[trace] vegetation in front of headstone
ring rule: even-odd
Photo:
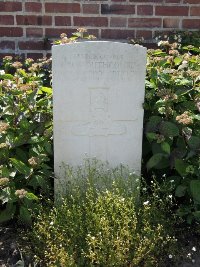
[[[52,186],[51,182],[53,157],[52,146],[52,89],[50,88],[51,72],[51,60],[42,59],[35,63],[32,59],[27,59],[23,62],[15,61],[12,57],[8,56],[3,59],[3,63],[0,69],[0,190],[0,206],[1,210],[0,217],[0,222],[4,222],[13,218],[17,218],[24,223],[30,224],[32,211],[37,207],[41,194],[49,196]]]
[[[148,54],[146,84],[146,91],[144,107],[145,111],[145,118],[143,150],[143,156],[144,164],[143,173],[148,177],[152,174],[156,175],[158,181],[164,176],[171,192],[176,199],[179,207],[177,211],[179,215],[185,217],[190,224],[194,220],[200,221],[200,138],[200,62],[199,47],[185,43],[184,46],[177,42],[170,43],[169,40],[158,42],[160,49],[154,50],[148,50]],[[175,39],[180,38],[181,42],[181,38],[178,34]],[[200,37],[198,40],[197,44],[200,44]]]
[[[66,33],[62,33],[60,36],[60,40],[53,41],[55,45],[59,45],[68,44],[83,40],[93,40],[97,38],[93,35],[90,35],[87,30],[86,28],[78,28],[76,32],[72,33],[72,34],[69,38]]]
[[[136,176],[123,167],[115,169],[110,169],[105,165],[94,162],[89,162],[83,167],[76,170],[68,168],[67,175],[68,186],[66,192],[66,197],[53,208],[46,209],[42,208],[40,214],[34,224],[33,231],[29,237],[33,245],[33,251],[37,257],[35,260],[42,266],[131,266],[164,266],[165,259],[173,264],[174,258],[169,259],[169,255],[175,255],[175,247],[176,241],[173,235],[172,225],[174,226],[175,219],[170,211],[171,201],[171,197],[167,195],[162,195],[162,198],[153,180],[152,185],[155,189],[151,197],[149,197],[147,188],[142,186],[142,191],[145,192],[139,200],[137,197],[140,189],[139,184],[140,182]]]

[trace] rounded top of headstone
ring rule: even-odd
[[[117,41],[99,40],[94,40],[90,41],[86,40],[87,41],[83,40],[83,41],[74,42],[65,44],[53,45],[52,49],[57,49],[65,47],[84,47],[88,46],[92,48],[93,47],[97,47],[101,48],[101,46],[104,47],[108,47],[106,48],[111,49],[112,47],[116,49],[118,47],[122,49],[123,47],[127,49],[135,49],[146,52],[147,48],[141,45],[137,44],[135,44],[135,45],[123,42]]]

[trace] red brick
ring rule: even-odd
[[[26,31],[26,36],[29,37],[42,37],[43,35],[43,29],[41,28],[27,28]]]
[[[200,19],[187,19],[183,20],[182,24],[183,26],[183,28],[190,29],[200,29]]]
[[[22,11],[22,3],[18,2],[0,2],[0,12],[11,12]]]
[[[180,20],[179,19],[171,18],[164,18],[163,21],[163,27],[166,28],[179,28],[179,24]]]
[[[56,16],[55,19],[55,25],[58,26],[71,26],[71,17],[67,16]]]
[[[145,27],[150,28],[161,27],[162,20],[159,18],[130,18],[128,22],[129,22],[128,25],[130,27],[136,27],[141,28]]]
[[[20,25],[51,25],[52,23],[52,17],[50,16],[40,16],[28,15],[24,16],[22,15],[18,15],[16,16],[17,24]]]
[[[23,29],[18,27],[0,27],[0,37],[19,37],[23,36]]]
[[[9,53],[5,52],[5,53],[1,51],[3,53],[0,53],[0,60],[1,60],[6,56],[10,56],[15,57],[15,54],[13,53]]]
[[[0,44],[0,49],[5,49],[3,50],[9,49],[14,50],[15,48],[15,43],[12,41],[1,41]]]
[[[75,29],[59,28],[46,28],[45,31],[45,36],[49,38],[55,38],[59,39],[60,38],[60,34],[62,33],[66,33],[69,37],[73,34],[72,33],[76,32],[76,27]],[[94,36],[98,37],[98,30],[96,29],[87,29],[89,34],[93,34]]]
[[[189,9],[188,7],[180,6],[156,6],[155,9],[155,15],[168,16],[187,16],[188,14]]]
[[[162,1],[160,0],[137,0],[138,3],[159,3]],[[131,2],[137,2],[134,0],[128,0]]]
[[[41,12],[42,10],[42,4],[38,2],[26,2],[25,5],[25,11],[28,12]]]
[[[13,25],[14,23],[14,17],[10,15],[0,15],[0,25]]]
[[[110,26],[113,27],[126,27],[126,24],[127,18],[121,17],[111,17],[110,20]]]
[[[74,26],[88,26],[99,27],[108,26],[108,18],[104,17],[75,17],[73,18],[74,22]]]
[[[198,7],[191,7],[190,10],[190,15],[193,16],[200,16],[200,6]]]
[[[57,12],[64,13],[80,13],[80,4],[78,3],[45,3],[45,10],[46,12],[55,13],[59,13]]]
[[[125,30],[109,29],[104,29],[102,30],[101,31],[101,38],[108,39],[126,39],[130,37],[130,38],[134,38],[135,34],[135,31],[133,30]]]
[[[35,42],[31,41],[20,41],[18,44],[20,50],[43,50],[44,48],[44,42],[42,41]]]
[[[152,39],[152,31],[148,31],[147,29],[147,31],[143,30],[137,30],[136,33],[136,37],[139,38],[143,37],[145,39]]]
[[[27,58],[31,58],[35,60],[39,59],[44,57],[42,53],[27,53]]]
[[[153,6],[151,5],[138,5],[137,8],[137,14],[140,15],[153,15]]]
[[[165,0],[166,3],[180,3],[182,1],[180,0]]]
[[[99,4],[84,4],[82,5],[83,11],[83,13],[86,14],[99,14]]]
[[[122,15],[135,14],[135,6],[133,5],[121,5],[115,4],[111,5],[103,4],[101,6],[101,14],[118,14]]]
[[[183,3],[190,4],[198,4],[199,6],[200,2],[199,0],[183,0]]]
[[[45,36],[49,38],[55,38],[59,39],[60,38],[60,34],[65,33],[71,35],[74,31],[75,33],[75,29],[69,29],[71,30],[64,28],[46,28],[45,31]]]

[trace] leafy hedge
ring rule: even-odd
[[[6,221],[12,218],[16,213],[23,222],[30,224],[31,220],[31,211],[37,207],[37,202],[40,194],[49,196],[52,186],[51,184],[53,155],[52,146],[52,90],[49,86],[51,69],[49,60],[41,60],[36,63],[31,59],[27,59],[22,63],[18,61],[14,61],[10,55],[4,58],[0,73],[0,91],[1,95],[0,102],[0,183],[1,192],[0,195],[1,205],[3,209],[0,218],[0,222]]]
[[[147,74],[146,79],[146,91],[144,107],[145,113],[144,123],[143,162],[143,174],[148,180],[151,175],[156,175],[156,179],[162,183],[163,178],[168,185],[168,191],[179,204],[178,215],[187,217],[188,223],[195,219],[200,221],[200,160],[199,156],[200,148],[200,64],[199,47],[194,44],[200,44],[198,35],[185,34],[170,37],[171,43],[167,40],[159,42],[160,49],[148,50]],[[52,100],[51,77],[51,60],[42,59],[35,62],[30,58],[22,62],[6,56],[0,68],[0,181],[1,192],[0,197],[2,209],[0,220],[5,221],[11,219],[15,214],[25,222],[30,223],[31,219],[31,212],[37,205],[38,198],[42,195],[49,197],[52,187],[53,156],[52,147]],[[67,36],[63,35],[60,43],[69,43]],[[178,44],[177,40],[181,39],[184,45]],[[187,45],[188,39],[193,45]],[[79,31],[82,35],[87,33]]]
[[[200,63],[199,48],[191,45],[183,46],[178,43],[169,43],[169,41],[159,41],[160,49],[154,50],[148,50],[147,76],[146,79],[146,92],[144,108],[145,109],[144,144],[143,142],[144,173],[155,174],[158,180],[164,175],[166,180],[169,184],[169,188],[180,203],[178,213],[181,217],[186,215],[189,223],[194,218],[200,221],[200,128]]]

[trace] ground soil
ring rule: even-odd
[[[17,227],[13,224],[9,225],[4,225],[0,226],[0,267],[37,267],[38,265],[34,262],[33,257],[30,246],[25,242],[21,240],[20,235],[20,227],[15,228]],[[180,241],[182,245],[181,251],[181,255],[179,261],[175,264],[173,260],[173,256],[169,255],[169,259],[166,262],[165,266],[159,266],[162,267],[200,267],[200,234],[194,235],[190,230],[186,233],[182,233],[182,238],[180,235]]]

